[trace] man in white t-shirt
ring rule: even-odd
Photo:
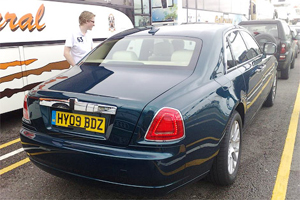
[[[93,27],[95,24],[95,15],[92,13],[88,11],[83,11],[79,17],[79,24],[80,24],[78,29],[66,39],[64,50],[64,56],[67,60],[70,65],[73,66],[83,57],[93,48],[93,41],[91,36],[89,32]]]

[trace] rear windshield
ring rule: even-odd
[[[278,31],[277,24],[254,24],[256,25],[252,24],[254,25],[240,25],[242,26],[249,30],[254,36],[262,33],[266,33],[278,38]]]
[[[122,39],[105,41],[100,45],[89,55],[84,60],[85,63],[96,63],[102,66],[124,66],[128,65],[133,66],[133,65],[143,67],[154,67],[159,66],[163,67],[190,68],[194,68],[201,49],[202,44],[201,40],[190,38],[178,38],[162,37],[153,36],[149,37],[127,37]]]

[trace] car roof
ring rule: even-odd
[[[174,26],[168,26],[156,27],[160,29],[154,34],[158,35],[162,35],[179,36],[199,37],[201,33],[209,33],[214,34],[221,31],[222,32],[230,28],[234,28],[234,26],[233,25],[225,24],[218,24],[206,23],[202,23],[200,24],[185,24]],[[140,34],[148,34],[148,32],[146,31],[144,32]]]
[[[166,36],[191,37],[198,38],[202,39],[204,35],[209,37],[209,35],[214,36],[219,34],[223,34],[224,31],[237,27],[237,26],[230,24],[226,24],[206,23],[197,23],[193,24],[189,24],[173,25],[152,27],[146,28],[139,29],[135,28],[121,33],[114,36],[113,37],[113,38],[118,37],[124,37],[129,36],[127,37],[136,36],[151,36],[152,34],[148,32],[152,29],[153,30],[153,35],[160,36]]]
[[[240,25],[251,24],[264,24],[266,23],[271,24],[275,24],[283,22],[282,20],[251,20],[249,21],[242,21],[238,24]]]

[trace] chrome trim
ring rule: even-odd
[[[52,99],[40,98],[40,100],[39,104],[42,106],[53,107],[54,104],[63,104],[69,106],[69,102],[70,101],[66,100]]]
[[[66,100],[56,99],[44,98],[40,98],[40,102],[39,103],[41,106],[54,107],[55,104],[62,104],[68,106],[68,108],[69,108],[72,106],[70,105],[71,101],[74,101],[74,109],[72,109],[71,110],[88,112],[115,115],[117,110],[117,107],[108,105],[92,103],[85,102],[81,102],[74,98]],[[63,109],[70,110],[70,109],[64,108],[60,107]]]
[[[22,121],[28,124],[31,124],[31,121],[26,119],[23,117],[22,116]]]
[[[251,36],[254,40],[258,46],[259,47],[260,47],[258,43],[255,39],[249,32],[248,30],[243,28],[235,27],[236,28],[231,28],[228,30],[226,32],[223,36],[223,47],[224,51],[223,55],[224,69],[225,74],[227,74],[236,69],[244,66],[246,64],[244,63],[249,63],[251,62],[258,57],[262,57],[263,52],[262,54],[261,48],[260,51],[261,51],[260,54],[259,54],[253,58],[250,59],[233,67],[228,69],[227,63],[226,60],[227,62],[226,46],[226,39],[228,35],[232,32],[237,31],[239,31],[240,34],[242,31],[245,32]],[[245,44],[247,48],[247,44]],[[244,37],[242,36],[241,36],[242,38]]]

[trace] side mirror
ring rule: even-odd
[[[266,55],[272,55],[276,53],[277,49],[277,45],[273,43],[269,42],[267,42],[263,44],[263,54]]]
[[[300,40],[300,34],[298,33],[299,34],[295,36],[294,39],[296,40]]]

